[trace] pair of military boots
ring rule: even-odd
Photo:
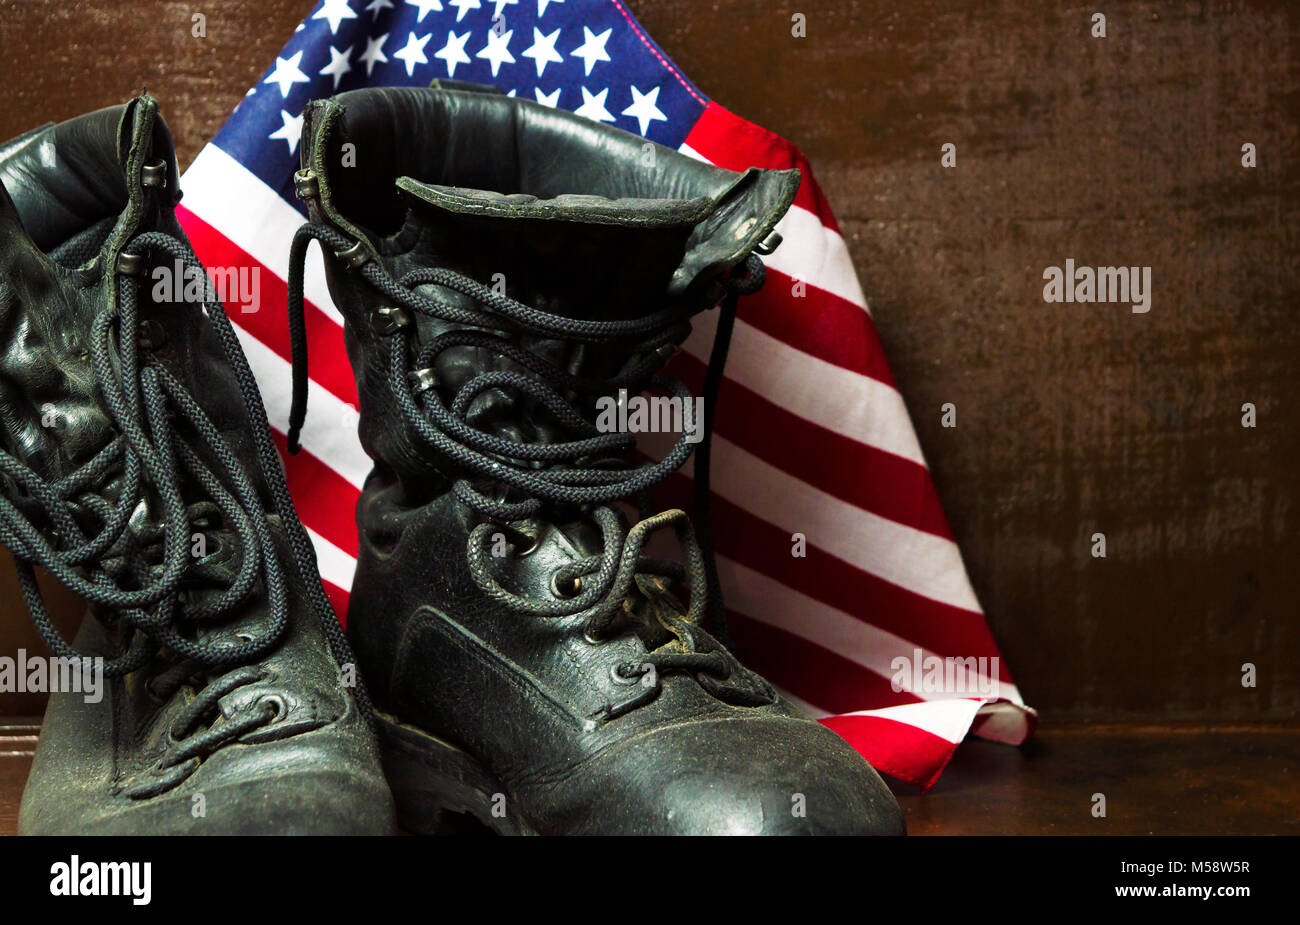
[[[701,311],[718,312],[719,337],[705,392],[706,433],[737,298],[762,284],[764,253],[799,183],[796,171],[723,171],[605,126],[476,86],[356,90],[307,107],[296,186],[311,215],[291,245],[289,327],[295,380],[291,452],[307,408],[303,265],[311,241],[321,244],[360,398],[360,441],[374,462],[357,507],[359,551],[345,637],[322,589],[309,536],[297,518],[255,381],[219,299],[151,285],[156,267],[203,271],[177,222],[178,178],[170,136],[151,97],[31,132],[0,147],[0,537],[13,555],[27,609],[55,657],[95,659],[106,680],[101,698],[68,691],[52,694],[19,818],[23,833],[342,833],[437,832],[474,820],[497,832],[553,834],[902,833],[900,810],[875,772],[834,733],[801,716],[702,625],[720,625],[721,597],[710,551],[680,509],[653,513],[649,492],[684,463],[693,447],[684,433],[660,461],[634,461],[635,437],[596,425],[601,399],[653,389],[681,399],[695,431],[693,396],[661,369]],[[63,640],[42,599],[37,567],[85,599],[90,611],[72,643]],[[678,554],[665,558],[647,544],[657,533],[675,537]],[[707,495],[707,460],[698,461],[696,486]]]

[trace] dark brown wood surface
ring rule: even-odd
[[[28,721],[14,720],[0,721],[0,836],[16,835],[18,811],[23,787],[30,769],[38,732],[35,718]]]
[[[1300,714],[1300,486],[1297,418],[1300,366],[1297,128],[1300,111],[1300,6],[1286,3],[1110,2],[1105,40],[1088,35],[1093,5],[1032,2],[806,2],[807,38],[791,37],[791,6],[758,0],[628,0],[646,27],[710,97],[801,145],[834,207],[978,593],[1023,692],[1049,719],[1293,722]],[[0,0],[0,137],[122,100],[144,86],[160,97],[186,162],[220,124],[311,6],[306,0],[207,0],[208,38],[190,36],[191,4],[137,0],[57,4],[42,0]],[[1043,268],[1070,258],[1087,265],[1151,265],[1154,291],[1148,315],[1117,305],[1047,305],[1041,297]],[[0,653],[31,642],[11,582],[0,586]],[[0,711],[34,713],[32,702],[0,697]],[[1242,402],[1258,406],[1259,427],[1240,427]],[[1088,537],[1107,536],[1108,558],[1090,558]],[[958,427],[940,427],[940,405],[956,404]],[[940,145],[957,145],[957,167],[940,168]],[[1256,169],[1239,164],[1244,141],[1258,146]],[[1241,665],[1257,665],[1258,687],[1242,688]]]
[[[906,785],[894,783],[911,835],[1045,834],[1049,835],[1300,834],[1300,806],[1295,798],[1300,757],[1300,736],[1293,728],[1259,727],[1208,728],[1203,726],[1166,728],[1088,725],[1045,728],[1028,746],[1017,750],[979,741],[963,746],[939,783],[925,795]],[[0,836],[15,834],[18,806],[35,743],[35,727],[29,724],[0,725]],[[1104,815],[1095,814],[1098,793],[1105,797]]]
[[[907,816],[910,835],[1219,835],[1300,834],[1300,734],[1292,727],[1086,725],[1044,726],[1026,746],[1016,749],[981,741],[964,743],[936,786],[926,795],[899,783],[894,787]]]

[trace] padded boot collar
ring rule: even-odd
[[[752,169],[740,173],[710,166],[620,130],[526,100],[462,86],[426,88],[381,88],[349,92],[307,106],[301,154],[306,195],[323,217],[377,256],[373,240],[401,224],[402,206],[393,184],[405,194],[451,211],[538,218],[542,212],[563,220],[638,225],[689,218],[695,226],[667,292],[675,297],[738,264],[767,238],[791,203],[800,180],[799,172]],[[355,168],[346,166],[345,144],[352,144]]]
[[[714,202],[703,195],[692,199],[649,199],[629,198],[613,200],[586,194],[566,194],[544,199],[524,193],[504,193],[418,182],[410,177],[400,177],[395,186],[411,200],[458,214],[489,217],[531,219],[642,228],[677,227],[686,224],[693,226],[704,220],[713,210]]]
[[[0,180],[8,197],[0,195],[0,220],[17,220],[35,245],[47,253],[76,234],[109,217],[122,216],[111,237],[122,243],[140,224],[144,200],[142,169],[149,163],[160,161],[171,204],[179,202],[179,175],[171,136],[152,97],[142,95],[123,105],[103,109],[60,123],[41,126],[0,147]]]

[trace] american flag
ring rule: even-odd
[[[768,259],[766,288],[742,301],[715,417],[713,493],[715,542],[733,636],[742,658],[889,775],[929,788],[968,732],[1015,744],[1027,738],[1035,720],[1010,678],[969,581],[835,219],[802,154],[790,143],[722,108],[689,81],[618,0],[324,0],[312,12],[183,177],[182,224],[208,267],[253,267],[260,281],[260,311],[229,305],[282,447],[290,403],[289,341],[284,306],[290,239],[305,217],[292,185],[304,106],[309,100],[364,86],[425,85],[436,78],[495,84],[509,93],[580,113],[729,169],[798,167],[805,178],[793,207],[778,227],[785,241]],[[331,304],[318,254],[306,273],[312,409],[302,435],[303,452],[286,460],[289,484],[317,551],[322,577],[339,612],[344,614],[358,546],[353,507],[371,463],[358,443],[356,389],[343,347],[341,316]],[[670,369],[699,394],[713,333],[713,313],[705,313]],[[662,486],[657,501],[690,509],[690,465]],[[952,685],[954,665],[972,673],[958,690]]]

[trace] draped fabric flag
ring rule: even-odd
[[[618,0],[324,0],[312,12],[183,178],[182,222],[200,257],[215,272],[251,267],[260,283],[258,307],[250,312],[227,292],[228,308],[263,392],[272,427],[283,436],[290,406],[289,338],[284,306],[290,239],[306,215],[292,188],[303,109],[308,100],[370,85],[426,85],[435,78],[492,83],[509,93],[611,124],[728,169],[799,167],[804,179],[793,207],[779,227],[785,241],[768,259],[767,287],[742,301],[714,421],[713,497],[715,542],[732,632],[742,658],[861,752],[878,770],[924,787],[931,786],[967,732],[1017,744],[1030,734],[1034,719],[1012,682],[972,589],[835,221],[804,157],[793,145],[720,107],[688,80]],[[354,505],[370,465],[358,442],[355,386],[343,347],[340,316],[330,301],[318,255],[307,269],[311,408],[302,437],[304,452],[285,460],[291,489],[317,550],[322,577],[340,614],[345,613],[357,546]],[[705,313],[669,369],[699,393],[713,333],[714,313]],[[660,489],[656,501],[690,509],[690,464]]]

